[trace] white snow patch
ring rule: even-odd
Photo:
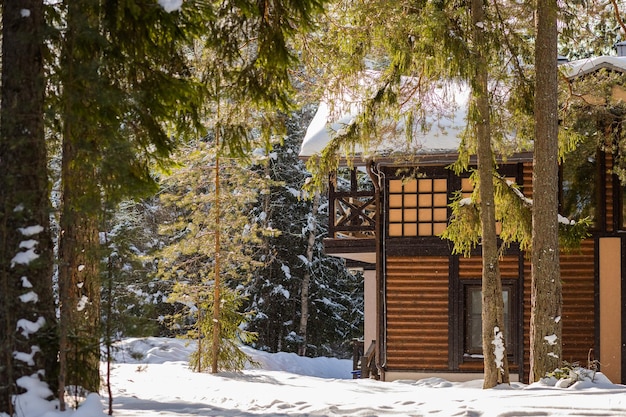
[[[31,321],[26,319],[22,319],[18,320],[16,328],[18,332],[21,328],[21,333],[25,338],[29,338],[30,335],[36,333],[45,323],[44,317],[40,316],[35,323]]]
[[[31,226],[24,228],[20,228],[18,229],[23,236],[32,236],[40,233],[44,230],[43,226],[37,225],[33,225],[35,226]]]
[[[31,346],[31,351],[30,353],[20,352],[13,352],[13,357],[18,360],[25,363],[29,366],[34,366],[35,364],[34,360],[34,356],[41,351],[39,347],[35,345],[36,346]]]
[[[27,265],[38,258],[39,258],[39,254],[35,253],[35,248],[31,248],[25,251],[18,252],[11,261],[11,269],[17,264],[23,265]]]
[[[158,0],[159,5],[168,13],[169,13],[180,10],[182,6],[183,2],[183,0]]]
[[[491,342],[494,346],[495,363],[497,368],[501,371],[503,371],[505,348],[504,344],[503,335],[498,326],[494,326],[494,338]]]
[[[21,302],[26,303],[30,302],[37,303],[38,301],[38,294],[33,291],[29,291],[28,293],[23,294],[19,296],[19,298]]]
[[[33,239],[31,239],[24,241],[20,242],[19,247],[22,249],[33,249],[38,243],[38,241]]]
[[[79,265],[77,269],[78,269],[79,272],[81,272],[85,269],[85,265],[81,265],[83,264]]]
[[[22,276],[21,279],[22,287],[25,288],[33,288],[33,286],[30,282],[26,276]]]
[[[89,300],[87,296],[83,295],[80,299],[77,304],[77,311],[83,311],[89,302]]]
[[[544,337],[544,341],[545,339],[549,345],[555,345],[557,342],[558,337],[554,334],[547,336]]]
[[[174,416],[180,417],[257,415],[262,416],[375,416],[384,417],[418,415],[427,416],[531,416],[562,417],[568,415],[616,417],[626,415],[626,386],[611,383],[600,371],[566,388],[558,388],[554,378],[532,384],[512,383],[508,389],[482,389],[482,380],[452,382],[436,377],[388,382],[366,379],[352,380],[352,361],[321,357],[315,358],[301,357],[293,353],[268,353],[245,347],[241,349],[260,365],[251,366],[239,373],[221,372],[217,374],[198,373],[188,368],[188,357],[198,348],[194,341],[163,338],[131,338],[115,344],[112,380],[115,417]],[[77,409],[62,413],[55,408],[59,401],[43,401],[53,393],[36,376],[21,378],[18,384],[28,390],[15,398],[19,417],[104,417],[101,404],[107,400],[93,394]]]
[[[291,279],[292,278],[289,266],[285,265],[286,264],[281,264],[281,270],[282,270],[284,274],[287,279]]]

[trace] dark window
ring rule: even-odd
[[[464,330],[465,334],[464,351],[464,356],[469,356],[482,357],[482,292],[480,286],[468,286],[465,287],[465,321]],[[504,335],[507,346],[507,351],[512,354],[515,341],[512,337],[511,327],[512,309],[512,288],[508,287],[503,287],[504,309]]]

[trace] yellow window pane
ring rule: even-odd
[[[445,179],[436,179],[434,180],[434,184],[433,191],[436,192],[447,192],[447,180]]]
[[[430,223],[420,223],[419,226],[419,233],[418,231],[419,236],[432,236],[432,224]]]
[[[415,179],[411,179],[413,180],[407,181],[404,184],[404,192],[407,193],[416,193],[417,191],[417,180]]]
[[[432,187],[432,180],[430,179],[420,179],[419,182],[419,192],[422,193],[428,193],[432,192],[433,188]]]
[[[390,224],[389,227],[389,236],[402,236],[402,229],[403,231],[402,225],[401,223],[397,223],[395,224]]]
[[[414,222],[413,224],[404,224],[404,236],[417,236],[417,226]]]
[[[433,220],[439,222],[443,221],[447,221],[447,210],[444,208],[433,209]]]
[[[402,220],[403,209],[392,209],[390,210],[389,211],[389,221],[392,222],[401,222]]]
[[[434,235],[438,235],[444,232],[446,228],[447,224],[445,223],[435,223],[433,226],[433,233]]]
[[[432,194],[419,194],[419,198],[418,196],[419,201],[418,206],[421,207],[432,207]]]
[[[428,208],[429,209],[419,209],[418,214],[419,219],[423,222],[427,222],[432,221],[432,210]]]
[[[447,194],[441,193],[437,194],[434,194],[434,202],[433,206],[438,207],[443,207],[447,206]]]
[[[404,197],[404,207],[417,207],[417,194],[405,194]]]
[[[390,180],[389,183],[389,192],[392,193],[401,193],[403,189],[402,184],[402,180]]]
[[[400,195],[390,195],[389,198],[389,206],[392,207],[396,208],[398,207],[402,207],[402,201],[403,201],[402,197],[404,196]]]
[[[415,209],[405,209],[404,212],[404,221],[407,222],[417,222],[417,210]]]
[[[465,192],[472,192],[474,187],[473,183],[472,182],[469,178],[462,178],[461,181],[461,190]]]

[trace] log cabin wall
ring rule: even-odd
[[[390,256],[387,260],[386,293],[387,317],[386,330],[387,334],[386,347],[386,363],[388,371],[417,371],[421,370],[444,371],[448,370],[448,324],[449,320],[448,295],[449,258],[434,256],[410,257]]]
[[[590,349],[596,348],[595,337],[597,315],[595,305],[596,278],[595,265],[595,239],[591,237],[583,241],[579,250],[561,253],[560,260],[563,300],[562,332],[563,344],[563,359],[571,363],[578,362],[583,366],[587,366],[587,359]],[[524,283],[523,312],[523,358],[525,380],[529,372],[529,344],[531,297],[531,264],[530,259],[525,257],[523,269]],[[525,163],[523,170],[523,191],[526,196],[532,199],[532,163]],[[613,204],[606,204],[607,208],[606,213],[607,223],[612,223],[613,210],[608,208]],[[607,201],[612,201],[612,187],[606,191]],[[605,183],[612,184],[612,180]]]
[[[384,278],[385,332],[383,363],[387,372],[482,372],[482,358],[464,353],[464,321],[467,313],[463,303],[465,288],[480,286],[481,270],[481,258],[477,256],[466,258],[450,255],[450,247],[433,240],[426,251],[422,243],[415,247],[410,239],[403,238],[402,251],[392,250],[387,253]],[[595,347],[595,295],[594,238],[585,240],[580,250],[561,254],[561,272],[563,283],[563,359],[569,362],[579,362],[585,366],[589,350]],[[511,373],[519,373],[522,380],[526,382],[529,369],[529,342],[531,263],[522,253],[510,251],[503,258],[500,265],[503,284],[513,291],[511,319],[512,327],[508,348]],[[520,168],[518,180],[525,195],[532,199],[532,164],[525,162]]]

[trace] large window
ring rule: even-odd
[[[388,236],[393,237],[426,236],[436,236],[443,232],[446,228],[448,216],[448,187],[446,178],[414,178],[409,180],[397,179],[389,180],[388,223]]]
[[[465,287],[465,291],[464,338],[464,356],[469,357],[482,357],[482,294],[481,287],[477,285],[469,285]],[[504,335],[507,349],[509,353],[513,352],[512,348],[515,344],[515,340],[511,325],[512,313],[512,287],[503,287],[504,311]]]

